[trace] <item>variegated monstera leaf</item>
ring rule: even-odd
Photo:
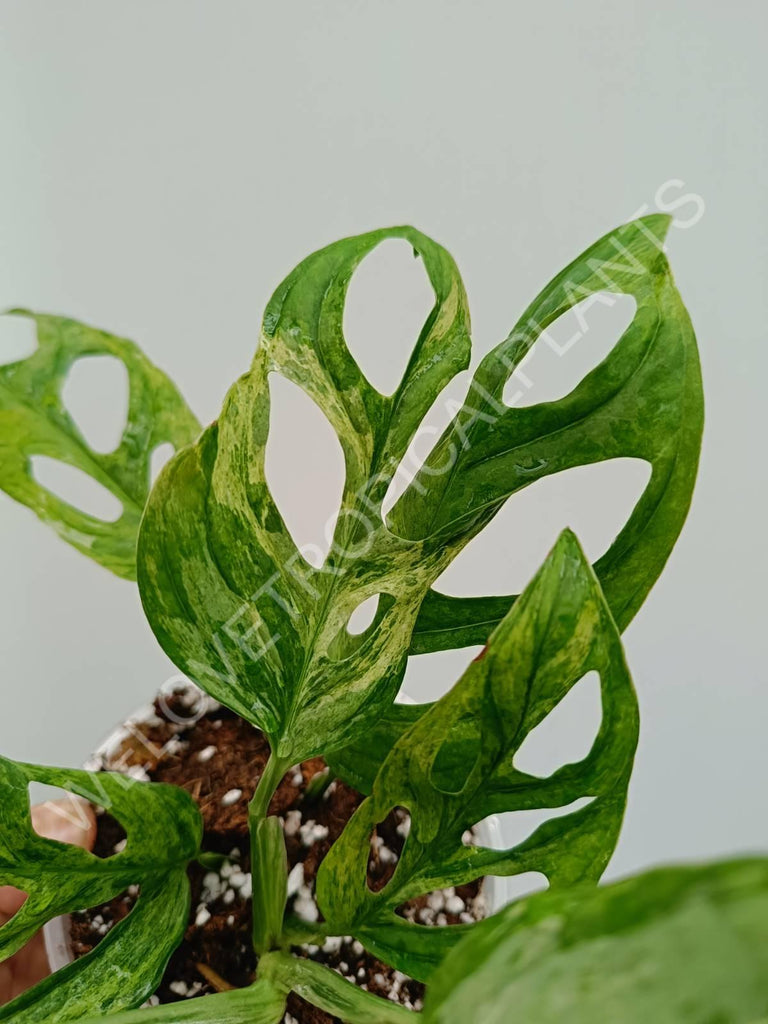
[[[193,441],[201,427],[172,381],[145,356],[135,343],[65,317],[14,310],[13,315],[32,319],[36,328],[38,348],[28,358],[0,366],[0,489],[30,509],[76,549],[124,579],[136,579],[136,546],[139,524],[150,491],[152,454],[165,443],[177,449]],[[68,410],[62,393],[70,371],[80,360],[106,356],[118,359],[127,372],[129,390],[127,419],[118,446],[107,454],[94,451]],[[112,523],[81,510],[51,491],[35,478],[32,461],[35,456],[51,457],[87,475],[112,494],[122,505],[119,517]]]
[[[669,218],[654,215],[624,226],[599,241],[555,278],[525,312],[513,333],[480,363],[462,408],[385,522],[381,502],[413,436],[438,394],[471,359],[467,298],[456,265],[445,249],[411,227],[387,229],[339,241],[305,259],[279,287],[267,307],[253,367],[231,389],[219,419],[167,466],[150,495],[139,538],[138,575],[145,612],[164,650],[204,689],[264,730],[285,765],[341,747],[391,707],[410,654],[483,642],[510,608],[515,596],[463,599],[445,597],[431,588],[455,556],[486,525],[511,495],[550,473],[623,456],[645,459],[652,467],[651,479],[625,526],[595,568],[618,626],[626,626],[656,580],[681,529],[691,497],[700,443],[702,404],[695,338],[662,249]],[[331,550],[321,568],[313,568],[297,550],[266,483],[265,448],[270,425],[269,374],[281,374],[301,387],[320,406],[338,435],[345,457],[346,483]],[[342,327],[347,286],[357,265],[386,238],[405,238],[423,260],[436,298],[396,392],[383,396],[368,382],[347,347]],[[572,305],[605,289],[634,296],[637,314],[606,359],[562,400],[526,408],[509,407],[502,402],[505,383],[541,333]],[[379,594],[376,618],[362,635],[352,636],[346,626],[356,607]]]

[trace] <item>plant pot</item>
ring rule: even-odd
[[[170,698],[161,696],[155,704],[141,709],[133,715],[121,726],[114,730],[98,748],[94,756],[87,762],[86,768],[97,769],[107,765],[114,767],[115,757],[124,756],[126,750],[130,751],[135,745],[137,738],[158,729],[157,722],[162,722],[163,735],[175,726],[166,724],[166,714],[176,714],[165,705],[161,706],[163,701],[167,702]],[[202,694],[196,688],[188,687],[181,689],[177,687],[172,697],[177,713],[181,705],[193,712],[187,717],[179,716],[178,735],[190,738],[178,741],[180,745],[194,743],[199,739],[197,732],[204,733],[216,724],[220,717],[227,729],[236,728],[247,730],[250,737],[255,732],[241,720]],[[83,929],[82,921],[66,916],[55,919],[47,924],[44,931],[46,948],[51,968],[54,971],[73,961],[76,954],[73,944],[73,929]],[[482,900],[488,913],[499,909],[509,901],[509,879],[489,877],[483,881],[482,892]],[[477,841],[483,846],[502,847],[502,832],[501,823],[498,818],[490,818],[480,824],[476,829]],[[413,919],[424,920],[428,923],[457,923],[459,919],[455,914],[448,920],[444,920],[446,913],[440,914],[436,907],[439,907],[439,897],[436,904],[432,904],[434,922],[430,918],[430,912],[423,907],[417,911],[414,907],[414,912],[427,916]],[[465,920],[470,917],[474,919],[482,915],[480,897],[467,902],[461,919]],[[197,994],[200,989],[194,988],[198,983],[191,984],[179,979],[173,992],[180,997]],[[311,907],[306,904],[307,897],[301,885],[298,892],[291,894],[295,901],[294,912],[301,913],[299,901],[305,900],[304,912],[311,911]],[[310,762],[306,762],[295,774],[293,781],[298,787],[297,792],[301,793],[302,789],[306,790],[306,778],[297,783],[298,775],[309,770]],[[191,766],[192,755],[181,757],[174,753],[169,755],[172,760],[178,760],[180,764],[179,771],[184,771]],[[211,747],[206,747],[195,754],[198,766],[202,763],[201,759],[209,754]],[[311,850],[298,875],[303,879],[312,855]],[[242,743],[225,742],[224,746],[239,751]],[[141,774],[135,765],[127,769],[133,774]],[[314,826],[320,836],[324,833],[324,826]],[[188,723],[191,717],[196,723],[189,729]],[[207,912],[205,909],[197,920],[204,918]],[[403,993],[403,998],[408,1006],[408,995]],[[356,969],[350,980],[358,977]],[[335,809],[331,817],[339,818]],[[332,796],[330,800],[339,800],[339,796]],[[462,903],[461,899],[454,899],[453,903]],[[163,712],[158,718],[158,707]],[[219,811],[217,803],[215,813],[224,813]],[[240,802],[245,802],[241,792]],[[301,812],[292,811],[287,814],[296,814]],[[301,827],[303,841],[303,831],[307,824]],[[345,956],[342,950],[338,956]],[[232,789],[232,793],[242,791]],[[211,813],[209,807],[205,814]],[[231,920],[227,916],[227,924]],[[345,960],[351,960],[348,955]],[[377,971],[377,977],[382,977]],[[199,767],[195,770],[204,770]],[[366,963],[365,970],[369,969]]]

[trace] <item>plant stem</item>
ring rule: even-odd
[[[266,818],[270,802],[289,765],[272,752],[259,781],[249,806],[249,821],[252,825],[256,822]]]
[[[257,953],[262,954],[279,945],[285,908],[287,884],[287,859],[282,825],[276,817],[268,817],[269,804],[288,766],[285,762],[272,753],[257,786],[249,807],[249,821],[251,860],[253,930],[253,942]]]

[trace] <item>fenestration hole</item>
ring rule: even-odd
[[[120,443],[126,428],[129,403],[129,380],[126,367],[119,359],[108,355],[79,358],[71,367],[62,389],[62,401],[91,449],[98,453],[105,454],[115,451]]]
[[[373,828],[370,838],[370,850],[367,874],[367,886],[373,892],[380,892],[393,876],[410,830],[411,820],[409,812],[404,807],[394,807],[386,817]]]
[[[633,296],[622,293],[599,291],[577,303],[545,329],[506,383],[502,396],[505,404],[516,409],[547,402],[557,401],[569,394],[580,382],[608,356],[635,316],[637,304]]]
[[[399,384],[424,323],[434,304],[434,296],[422,259],[414,257],[413,248],[402,239],[386,239],[366,256],[352,277],[347,292],[343,322],[344,336],[352,355],[371,384],[383,394],[392,394]]]
[[[303,389],[279,374],[269,374],[270,397],[270,422],[265,457],[265,470],[268,486],[288,531],[307,562],[317,568],[321,566],[329,552],[342,498],[345,476],[344,457],[338,437],[321,409]]]
[[[514,767],[519,771],[542,778],[548,777],[565,765],[578,763],[588,756],[598,734],[602,720],[602,698],[599,672],[590,671],[581,678],[538,725],[526,736],[513,759]]]
[[[435,590],[454,596],[477,596],[520,593],[544,561],[561,531],[567,526],[574,530],[590,560],[594,562],[606,552],[629,519],[650,480],[652,466],[644,459],[623,457],[568,469],[538,480],[510,497],[494,518],[460,553],[435,584]]]
[[[363,634],[372,624],[375,618],[380,602],[380,595],[376,593],[359,604],[350,617],[347,624],[347,630],[350,635],[357,636]]]
[[[123,505],[111,492],[82,470],[56,459],[41,455],[32,455],[30,459],[33,476],[40,484],[54,495],[73,507],[105,522],[116,522],[123,514]]]

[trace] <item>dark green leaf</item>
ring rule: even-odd
[[[274,952],[262,958],[259,965],[259,975],[268,979],[287,990],[295,992],[303,999],[348,1024],[406,1024],[413,1021],[412,1012],[361,989],[329,968],[306,959],[297,958],[284,953]]]
[[[555,888],[599,879],[614,848],[622,819],[638,731],[637,704],[617,631],[596,578],[571,532],[564,532],[541,570],[492,636],[484,655],[475,660],[452,690],[424,713],[396,743],[376,778],[372,795],[362,804],[322,864],[318,877],[318,902],[330,929],[338,934],[352,934],[371,947],[390,950],[389,961],[410,975],[425,979],[439,957],[429,954],[462,934],[448,927],[439,940],[424,926],[404,924],[394,913],[403,902],[433,890],[460,885],[487,874],[507,875],[530,871],[541,871]],[[594,670],[600,674],[603,713],[599,733],[588,755],[578,763],[565,765],[544,779],[518,771],[513,760],[524,740],[587,672]],[[464,844],[464,833],[488,816],[506,811],[567,807],[579,798],[590,798],[587,805],[546,821],[530,837],[510,850],[498,851]],[[371,892],[366,883],[371,832],[397,805],[411,812],[411,828],[393,878],[380,892]]]
[[[21,909],[0,930],[0,961],[18,951],[50,918],[107,902],[134,883],[140,886],[140,896],[130,914],[108,934],[95,951],[0,1009],[0,1020],[13,1020],[15,1024],[36,1022],[76,1020],[86,1012],[99,1012],[138,1005],[155,989],[169,956],[182,937],[189,910],[189,888],[185,865],[197,855],[203,830],[199,811],[187,793],[174,787],[144,783],[122,775],[50,768],[21,764],[0,758],[0,885],[12,885],[29,894]],[[127,831],[126,849],[104,860],[78,847],[38,836],[31,824],[28,785],[31,781],[57,786],[106,807]]]
[[[151,1008],[130,1011],[108,1016],[109,1024],[279,1024],[283,1019],[285,1007],[285,994],[265,979],[261,979],[250,987],[220,994],[211,995]],[[82,1024],[101,1024],[102,1017],[90,1018]]]
[[[768,860],[747,860],[708,866],[663,869],[598,889],[577,888],[563,893],[545,893],[517,902],[476,927],[470,936],[458,945],[435,974],[427,994],[424,1024],[506,1024],[511,1020],[550,1024],[593,1024],[597,1021],[667,1024],[754,1024],[768,1012]]]
[[[31,509],[71,545],[121,577],[136,579],[135,552],[139,523],[150,488],[150,462],[153,451],[164,442],[179,448],[191,442],[201,428],[171,380],[149,361],[134,343],[66,318],[14,310],[15,315],[30,317],[36,323],[39,347],[29,358],[0,367],[0,488]],[[88,444],[62,402],[62,388],[75,361],[97,355],[113,356],[122,362],[128,373],[130,391],[127,423],[119,446],[109,454],[96,453]],[[75,508],[39,484],[32,475],[30,457],[36,455],[52,457],[83,471],[108,490],[122,503],[123,511],[117,522],[106,522]]]

